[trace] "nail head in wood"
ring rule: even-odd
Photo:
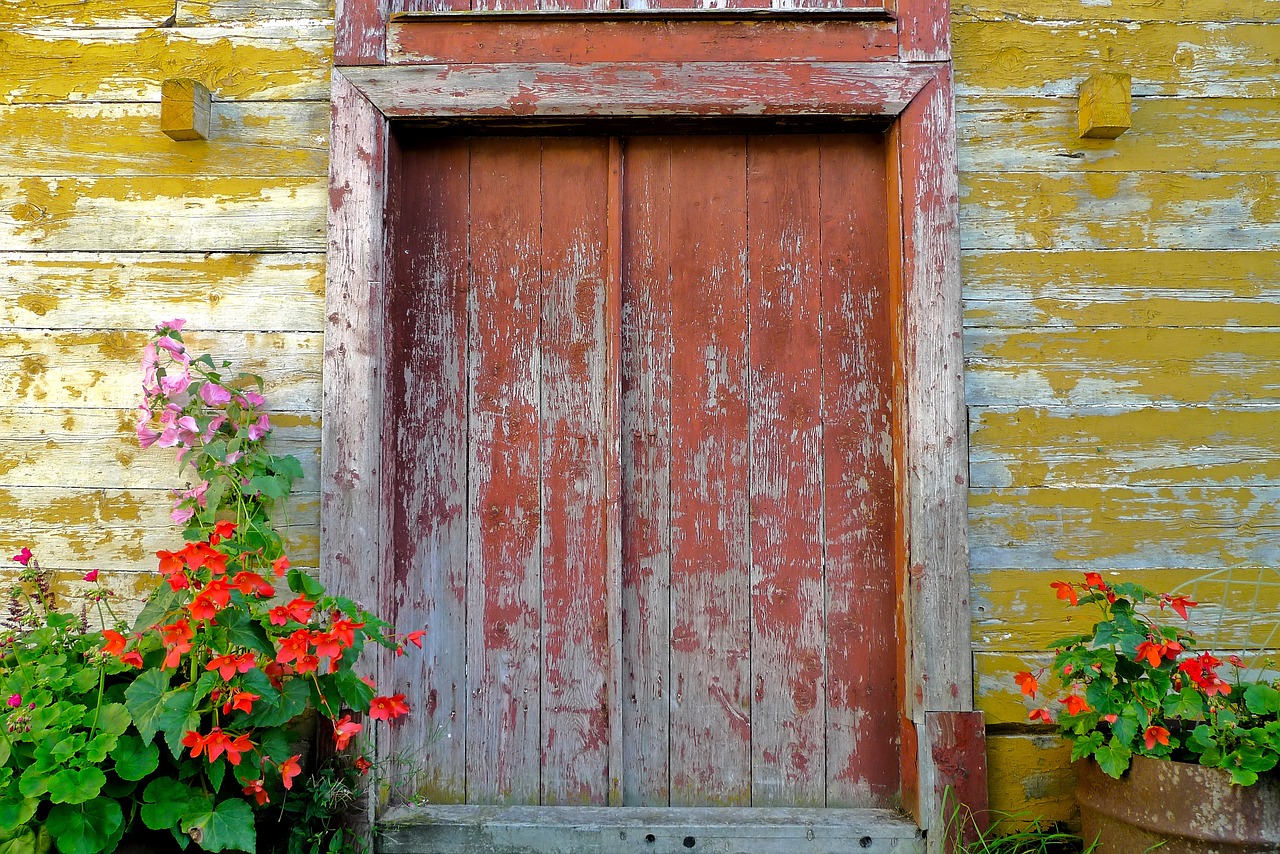
[[[168,79],[162,82],[161,119],[161,130],[174,140],[208,139],[211,113],[211,96],[209,90],[195,79]]]
[[[1130,74],[1105,72],[1092,75],[1083,82],[1079,91],[1079,137],[1084,138],[1115,139],[1131,127],[1131,78]]]

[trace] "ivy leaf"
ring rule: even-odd
[[[106,776],[96,767],[91,766],[83,768],[65,768],[57,772],[50,777],[47,784],[50,800],[53,804],[81,804],[97,798],[106,782]]]
[[[149,745],[160,727],[160,719],[165,710],[165,693],[169,685],[170,675],[161,670],[144,670],[125,691],[126,704],[143,742]]]
[[[75,805],[59,804],[52,808],[44,826],[54,838],[62,854],[95,854],[114,849],[117,835],[122,829],[123,815],[119,803],[109,798],[96,798],[85,803]]]
[[[253,811],[247,802],[238,798],[232,798],[222,801],[213,809],[196,814],[183,822],[183,829],[206,851],[217,852],[229,849],[243,851],[254,851],[256,842]]]
[[[207,801],[207,796],[188,786],[171,778],[163,777],[154,780],[144,789],[141,815],[144,823],[149,829],[160,830],[177,827],[184,816],[191,810],[199,810],[207,808],[207,804],[201,803],[202,799]]]
[[[1095,751],[1094,756],[1103,772],[1112,777],[1118,779],[1129,766],[1132,753],[1128,747],[1113,738],[1106,744],[1101,746]]]
[[[131,734],[123,735],[111,755],[115,763],[114,771],[121,778],[128,781],[139,781],[157,768],[159,763],[159,747],[154,744],[143,744],[140,738]]]

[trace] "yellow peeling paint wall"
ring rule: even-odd
[[[280,448],[301,458],[307,475],[288,517],[294,562],[314,566],[318,549],[318,463],[332,0],[0,0],[0,547],[7,573],[8,557],[27,544],[75,590],[84,571],[99,566],[119,591],[135,597],[154,569],[154,551],[180,543],[180,534],[169,520],[167,490],[180,484],[172,450],[141,451],[132,432],[141,383],[137,362],[151,326],[164,319],[187,318],[192,350],[207,350],[265,378]],[[174,142],[160,132],[160,90],[166,78],[195,78],[214,93],[209,141]]]
[[[1216,570],[1231,569],[1237,579],[1257,577],[1258,568],[1280,568],[1280,23],[1280,0],[954,0],[952,12],[956,72],[972,485],[971,520],[975,652],[980,706],[987,714],[992,806],[1058,819],[1071,818],[1073,778],[1059,740],[1025,726],[1026,710],[1011,676],[1023,663],[1046,663],[1045,644],[1078,628],[1066,625],[1048,583],[1094,569],[1165,591]],[[1076,92],[1083,79],[1096,72],[1124,72],[1133,76],[1132,127],[1115,141],[1077,138]],[[1246,622],[1253,592],[1236,583],[1236,628]],[[1277,593],[1270,590],[1257,605],[1262,619],[1275,619]],[[1221,599],[1221,586],[1200,585],[1201,598]]]

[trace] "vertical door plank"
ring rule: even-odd
[[[888,296],[885,163],[882,140],[870,135],[835,135],[821,138],[823,357],[825,416],[824,428],[828,686],[828,806],[869,806],[890,803],[898,788],[899,742],[895,569],[892,559],[894,536],[894,489],[890,401],[892,376],[891,327],[893,321]]]
[[[608,349],[606,239],[609,144],[607,139],[549,138],[543,141],[543,214],[542,247],[544,289],[541,332],[542,540],[543,659],[542,664],[542,803],[547,804],[607,804],[609,791],[610,657],[607,577],[609,573],[609,501],[606,478],[615,444],[607,431],[606,412]]]
[[[756,806],[821,806],[825,804],[824,612],[822,522],[822,394],[819,256],[819,170],[817,137],[751,136],[748,145],[748,206],[750,293],[750,463],[752,594],[752,804]]]
[[[622,798],[625,805],[667,805],[669,801],[670,631],[670,357],[671,267],[669,258],[671,186],[670,139],[634,138],[627,141],[623,174],[623,243],[621,357],[622,513],[622,713],[623,719]]]
[[[672,645],[671,796],[672,804],[746,805],[750,798],[750,614],[747,473],[747,329],[745,251],[746,229],[745,139],[740,137],[685,137],[673,142],[671,172],[671,234],[672,292],[671,439],[671,551]]]
[[[475,803],[535,803],[539,800],[540,708],[540,590],[541,541],[538,334],[541,301],[540,186],[540,142],[536,139],[477,138],[472,142],[471,209],[469,499],[468,673],[467,746],[468,801]]]
[[[405,760],[395,773],[402,797],[425,797],[436,803],[459,803],[465,798],[465,646],[458,641],[466,636],[467,523],[466,512],[467,438],[466,362],[467,332],[467,248],[469,146],[465,140],[449,139],[405,151],[393,190],[398,200],[395,213],[392,259],[395,287],[388,290],[388,351],[399,359],[387,372],[386,383],[392,425],[385,438],[384,493],[390,516],[390,586],[381,597],[390,621],[402,631],[429,628],[420,650],[409,644],[395,663],[395,688],[408,696],[415,713],[390,731],[391,745],[384,755]],[[425,747],[437,732],[442,736]]]

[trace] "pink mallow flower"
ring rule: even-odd
[[[232,396],[230,391],[223,386],[210,382],[206,382],[199,388],[199,394],[202,400],[209,406],[219,406],[230,402]]]
[[[178,332],[185,326],[186,319],[176,318],[172,320],[162,322],[155,327],[157,334],[164,335],[167,331]]]
[[[253,441],[259,440],[271,430],[267,414],[262,414],[255,423],[250,425],[247,429],[249,439]]]

